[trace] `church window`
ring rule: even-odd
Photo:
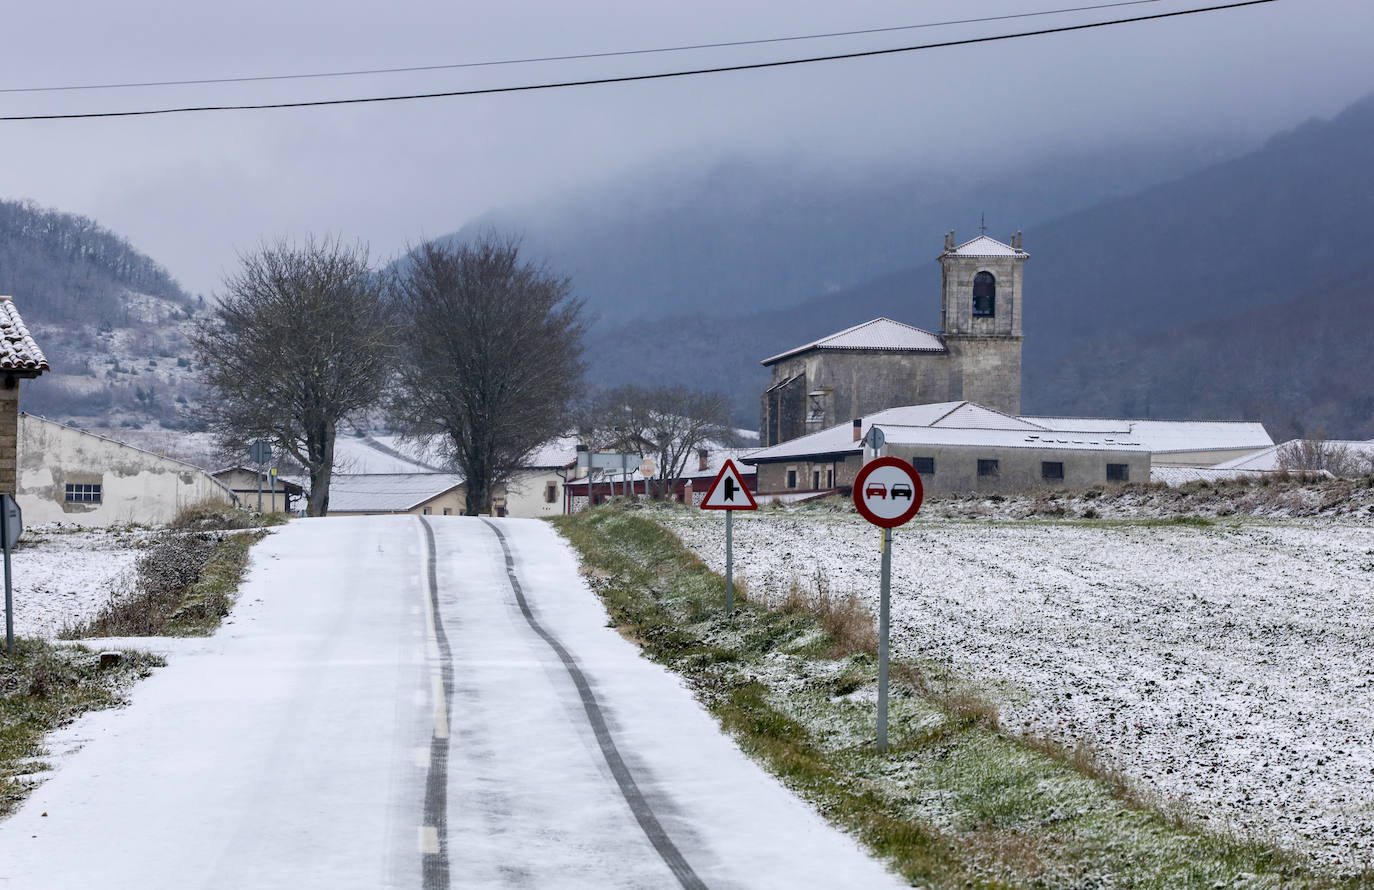
[[[931,475],[935,473],[935,459],[932,457],[912,457],[912,463],[914,468],[919,475]]]
[[[1124,482],[1129,480],[1129,465],[1122,463],[1107,463],[1107,480]]]
[[[991,272],[981,271],[974,276],[972,313],[974,317],[995,317],[996,280]]]
[[[995,477],[1000,476],[999,460],[995,459],[979,459],[977,462],[978,476],[983,477]]]

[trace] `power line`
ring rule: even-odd
[[[0,94],[34,93],[199,85],[210,85],[345,77],[370,75],[425,72],[564,61],[585,60],[772,44],[852,36],[857,36],[1036,17],[1155,3],[1163,0],[1123,0],[1125,1],[1023,13],[908,25],[736,41],[682,45],[642,49],[458,63],[290,74],[263,75],[216,78],[26,87],[0,88]]]
[[[1129,18],[918,45],[801,58],[674,71],[500,87],[385,96],[251,104],[187,106],[126,111],[0,116],[0,121],[64,120],[147,116],[197,112],[260,110],[349,105],[486,95],[660,80],[703,75],[775,68],[814,63],[880,56],[996,42],[1014,39],[1072,32],[1228,10],[1272,3],[1278,0],[1244,0],[1238,2]]]

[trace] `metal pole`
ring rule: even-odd
[[[733,584],[732,523],[734,510],[726,510],[726,554],[727,584],[726,595],[727,617],[733,616],[733,603],[734,599]]]
[[[7,504],[0,503],[0,541],[3,545],[4,579],[5,587],[5,630],[7,655],[14,655],[12,586],[11,565],[11,549],[9,543],[8,526],[9,522]]]
[[[263,465],[259,464],[257,468],[257,510],[260,514],[262,511],[262,494],[263,488],[262,483]]]
[[[276,513],[275,500],[275,488],[276,474],[269,471],[270,491],[270,512]]]
[[[889,666],[888,662],[889,614],[892,530],[886,527],[883,531],[881,565],[881,582],[879,628],[878,694],[877,751],[884,754],[887,750]]]

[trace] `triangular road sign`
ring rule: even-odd
[[[700,505],[701,509],[716,510],[755,510],[759,507],[752,494],[744,483],[741,475],[732,460],[727,459],[720,472],[713,482]]]

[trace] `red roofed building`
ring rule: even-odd
[[[19,423],[19,381],[23,378],[34,378],[50,370],[48,361],[30,334],[10,296],[0,295],[0,376],[4,376],[0,389],[0,493],[15,494],[17,481],[17,454]]]

